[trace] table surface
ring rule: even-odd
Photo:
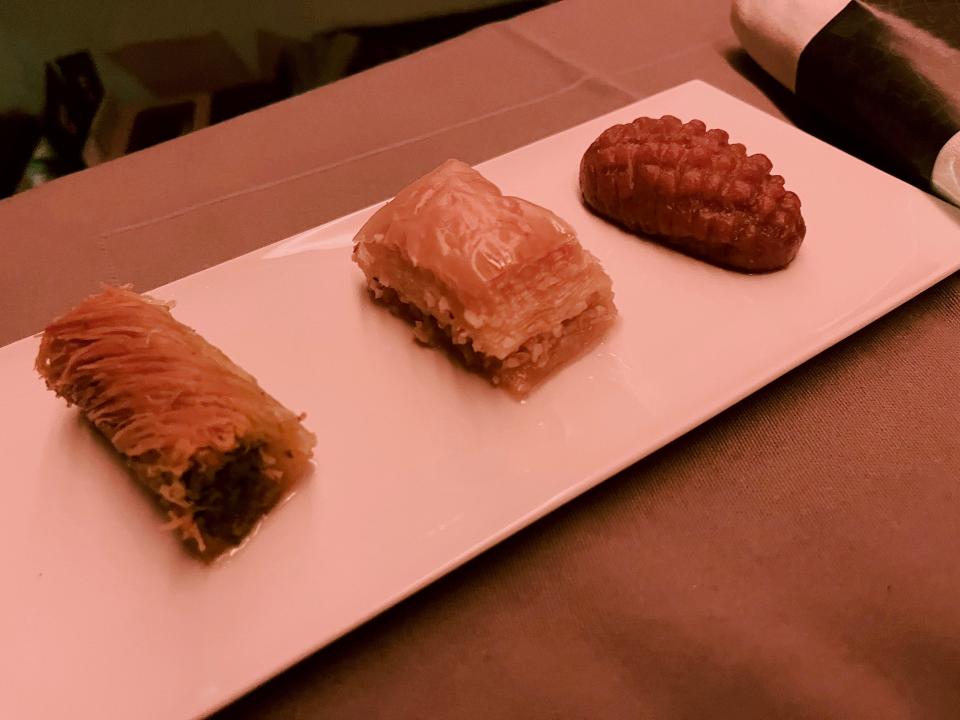
[[[960,528],[960,362],[960,284],[954,276],[842,343],[316,654],[219,713],[219,719],[296,717],[443,718],[955,718],[960,716],[960,578],[953,559]],[[571,0],[498,24],[301,96],[0,202],[0,343],[28,335],[104,281],[130,282],[143,291],[374,203],[450,156],[480,162],[686,80],[702,79],[759,108],[807,127],[811,120],[741,52],[729,26],[726,1]]]

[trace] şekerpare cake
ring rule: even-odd
[[[447,347],[469,368],[521,398],[553,372],[596,346],[616,318],[611,281],[595,257],[581,246],[572,227],[549,210],[522,199],[503,195],[497,186],[460,160],[449,160],[400,191],[365,223],[354,239],[353,259],[364,272],[371,295],[413,325],[415,337],[424,344]]]
[[[784,187],[784,177],[772,173],[772,161],[763,154],[748,155],[743,144],[729,142],[729,135],[722,129],[708,129],[700,119],[685,123],[667,114],[659,119],[643,117],[607,128],[586,150],[580,164],[580,186],[584,202],[596,213],[654,241],[725,268],[746,272],[769,272],[787,267],[797,255],[806,232],[799,196]]]

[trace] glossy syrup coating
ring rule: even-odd
[[[466,163],[452,158],[404,188],[365,223],[356,236],[354,258],[362,261],[365,250],[374,244],[395,247],[414,266],[428,270],[458,292],[482,298],[492,292],[494,281],[505,273],[545,257],[563,245],[577,243],[574,229],[552,212],[520,198],[504,195],[499,188]]]
[[[708,130],[700,119],[685,123],[670,115],[656,119],[644,117],[606,129],[590,146],[580,162],[580,186],[585,203],[598,214],[651,239],[720,266],[747,272],[773,271],[787,266],[797,255],[806,230],[798,195],[784,189],[783,177],[771,174],[772,162],[763,154],[748,155],[743,144],[730,144],[727,132],[717,129]]]

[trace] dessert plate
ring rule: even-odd
[[[439,352],[415,345],[408,327],[366,298],[361,273],[350,260],[351,239],[372,207],[152,291],[157,298],[176,300],[175,315],[225,351],[289,408],[307,413],[306,424],[319,436],[313,474],[294,497],[273,512],[247,546],[224,562],[207,567],[186,554],[102,440],[42,384],[31,367],[39,341],[31,337],[0,349],[0,423],[6,476],[0,554],[5,590],[0,596],[0,718],[86,717],[189,718],[212,711],[879,317],[960,267],[959,211],[703,83],[695,80],[477,166],[504,190],[549,208],[570,222],[613,279],[620,319],[601,347],[562,371],[521,404],[460,369]],[[725,129],[752,152],[764,152],[802,200],[808,233],[797,260],[783,272],[753,276],[724,271],[631,236],[588,213],[578,200],[578,160],[592,139],[612,123],[668,113]]]

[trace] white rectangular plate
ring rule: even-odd
[[[691,82],[485,163],[478,168],[505,191],[544,205],[570,221],[613,278],[621,320],[600,349],[563,371],[522,404],[453,365],[443,354],[416,346],[407,327],[365,297],[360,271],[349,260],[351,238],[372,210],[368,209],[160,288],[153,295],[178,302],[174,314],[221,348],[291,409],[308,412],[307,424],[319,436],[315,472],[300,492],[270,515],[253,541],[227,562],[208,568],[187,556],[102,441],[40,383],[32,368],[38,340],[31,337],[0,350],[0,434],[5,473],[0,541],[0,718],[70,717],[185,718],[208,712],[249,689],[875,319],[960,267],[960,212],[700,82]],[[784,272],[751,277],[721,270],[623,233],[585,211],[578,200],[577,173],[581,153],[605,127],[638,116],[669,114],[726,129],[751,152],[765,152],[801,198],[809,233],[796,262]]]

